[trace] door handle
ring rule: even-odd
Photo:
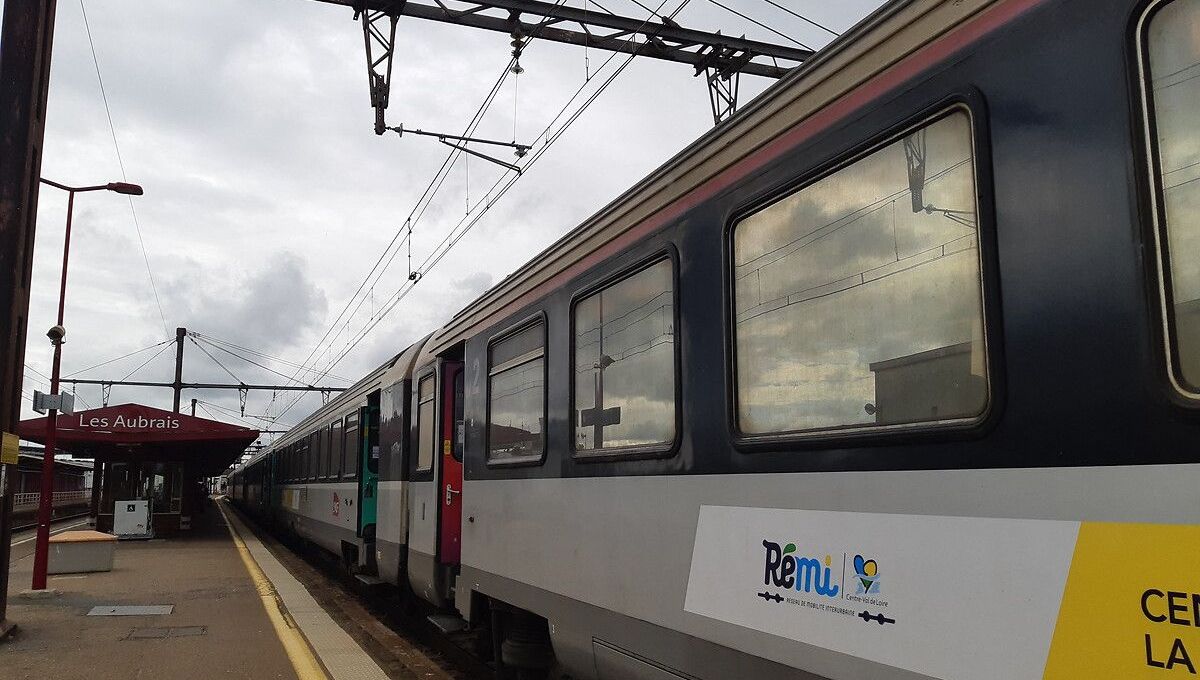
[[[451,484],[447,483],[445,490],[445,504],[448,506],[452,504],[453,495],[457,494],[461,494],[461,490],[454,490]]]

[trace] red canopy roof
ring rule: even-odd
[[[180,461],[198,463],[210,474],[217,474],[234,461],[260,434],[256,430],[202,418],[175,413],[138,404],[125,404],[76,412],[72,415],[59,415],[57,419],[57,449],[113,461]],[[44,444],[46,429],[46,417],[23,420],[17,425],[20,438]]]

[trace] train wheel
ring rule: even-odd
[[[518,680],[546,680],[556,661],[549,633],[548,621],[537,615],[492,599],[492,618],[494,646],[497,641],[502,677]]]

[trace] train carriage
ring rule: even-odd
[[[412,348],[388,399],[380,441],[385,468],[401,470],[406,492],[379,519],[403,536],[386,577],[476,627],[497,626],[503,666],[576,678],[1126,678],[1195,673],[1200,662],[1200,500],[1200,23],[1200,0],[915,0],[890,2]]]

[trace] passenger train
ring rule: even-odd
[[[760,678],[910,679],[1173,678],[1200,672],[1200,0],[899,0],[888,3],[424,339],[406,348],[231,475],[232,499],[250,514],[342,556],[350,568],[458,615],[466,627],[491,631],[497,660],[510,675],[583,679]]]

